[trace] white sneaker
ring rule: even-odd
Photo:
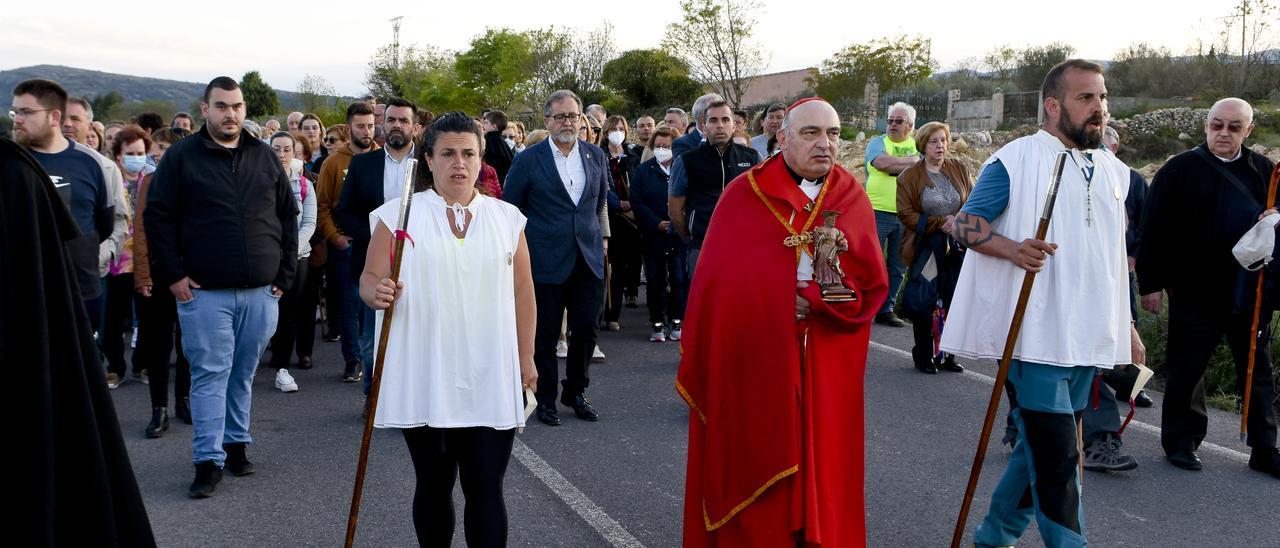
[[[567,341],[561,340],[557,342],[555,353],[557,358],[562,359],[567,358],[568,349]]]
[[[653,331],[650,338],[650,342],[665,342],[666,340],[663,323],[657,323],[653,325]]]
[[[669,340],[674,341],[680,341],[682,336],[682,322],[675,320],[671,328]]]
[[[275,388],[285,393],[296,392],[299,388],[295,380],[286,369],[283,368],[278,370],[275,380]]]
[[[619,332],[621,329],[620,323],[615,321],[616,322],[608,322],[607,329],[612,332]]]
[[[603,362],[605,359],[605,354],[603,353],[598,345],[596,345],[592,355],[591,361],[596,362]]]

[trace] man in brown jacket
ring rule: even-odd
[[[351,246],[352,238],[342,233],[334,222],[332,214],[338,203],[349,164],[354,155],[377,149],[378,145],[373,141],[375,124],[373,108],[366,102],[360,101],[349,104],[346,118],[350,133],[350,140],[347,146],[336,150],[323,164],[317,181],[317,221],[318,229],[329,247],[326,277],[338,285],[340,319],[341,349],[345,362],[343,378],[344,382],[357,382],[361,380],[363,367],[360,358],[360,335],[359,322],[358,279],[351,271],[352,251]]]

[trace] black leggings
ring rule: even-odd
[[[508,524],[503,495],[503,482],[514,440],[514,430],[498,430],[484,427],[439,429],[426,426],[402,430],[413,462],[417,480],[413,504],[414,525],[420,546],[451,546],[455,525],[455,516],[452,494],[455,482],[460,474],[465,503],[464,526],[466,543],[470,547],[506,547]]]

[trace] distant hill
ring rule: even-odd
[[[73,96],[84,96],[89,98],[112,91],[118,91],[128,103],[155,99],[173,103],[178,110],[188,110],[193,102],[200,98],[207,83],[198,83],[110,73],[57,65],[38,65],[0,71],[0,107],[7,111],[12,101],[11,90],[21,81],[32,78],[47,78],[58,82]],[[276,89],[283,110],[288,110],[300,104],[299,93]]]

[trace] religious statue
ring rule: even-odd
[[[845,235],[834,225],[839,212],[827,210],[823,212],[824,224],[812,230],[812,240],[814,248],[813,265],[815,283],[819,284],[824,302],[849,302],[857,299],[855,292],[843,284],[845,274],[840,264],[839,254],[850,250]]]

